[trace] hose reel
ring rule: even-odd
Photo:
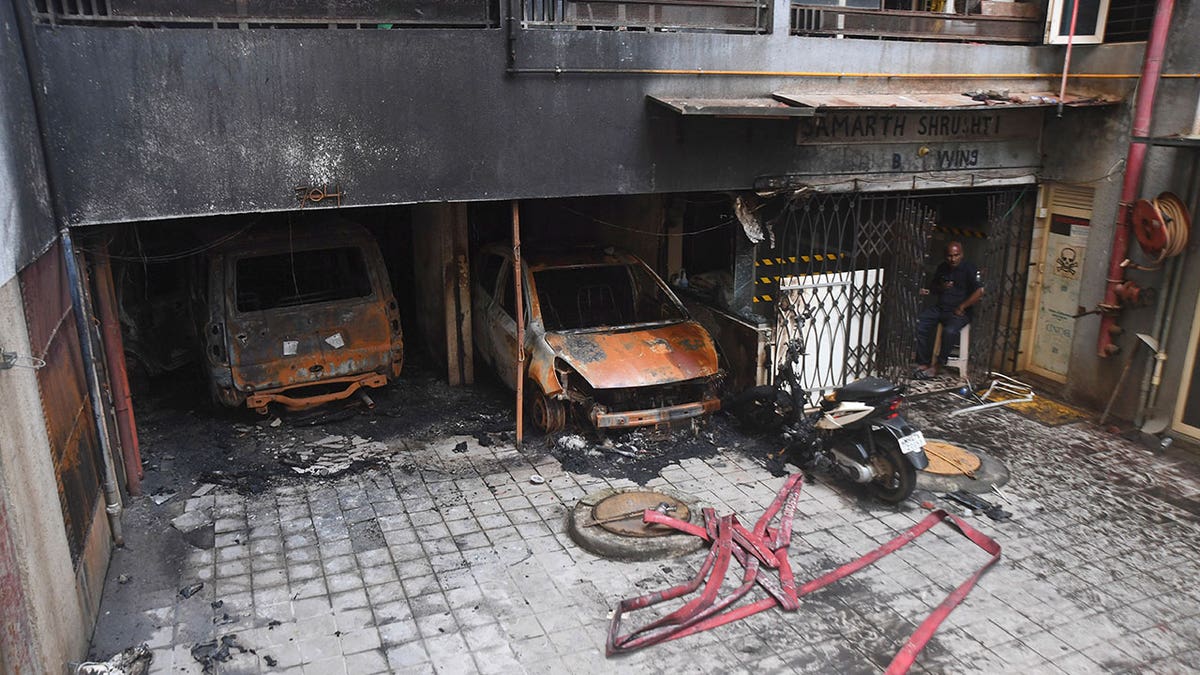
[[[1178,196],[1169,192],[1164,192],[1152,200],[1140,199],[1135,203],[1133,211],[1133,227],[1136,238],[1147,255],[1154,257],[1156,264],[1183,252],[1187,245],[1191,222],[1187,209]]]

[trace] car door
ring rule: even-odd
[[[517,364],[517,325],[515,317],[515,291],[513,283],[513,271],[511,263],[504,267],[499,275],[496,297],[488,313],[488,327],[489,339],[493,349],[493,366],[499,378],[515,390],[516,384],[515,376]]]
[[[495,352],[491,327],[491,314],[495,299],[495,293],[499,277],[505,262],[504,257],[492,252],[483,252],[478,257],[477,267],[473,276],[472,310],[473,332],[477,354],[491,369],[495,370]]]

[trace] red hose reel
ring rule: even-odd
[[[1182,252],[1186,246],[1191,224],[1190,217],[1184,204],[1177,196],[1169,192],[1164,192],[1153,200],[1141,199],[1134,203],[1132,218],[1133,231],[1144,252],[1159,262]]]

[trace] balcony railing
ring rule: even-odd
[[[430,27],[493,27],[499,24],[495,0],[266,0],[34,0],[35,17],[42,22],[60,24],[113,25],[152,27],[281,28],[371,28]]]
[[[1044,9],[1038,4],[1023,2],[991,1],[985,0],[972,9],[972,13],[955,12],[953,0],[806,0],[792,3],[791,31],[793,35],[835,37],[1026,44],[1037,44],[1042,41]],[[1020,11],[1024,16],[1012,16]]]
[[[522,22],[525,27],[544,27],[566,29],[749,33],[766,33],[771,30],[770,0],[594,0],[577,2],[573,0],[521,0]]]

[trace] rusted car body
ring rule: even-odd
[[[705,415],[719,409],[718,387],[722,376],[714,343],[703,327],[689,319],[679,300],[653,271],[634,255],[612,250],[591,249],[547,254],[528,253],[522,258],[525,313],[525,390],[533,424],[547,433],[563,429],[572,410],[598,429],[664,425]],[[473,297],[474,330],[479,354],[510,387],[514,387],[517,362],[512,250],[500,244],[482,248],[477,257]]]
[[[245,406],[265,414],[272,402],[297,411],[352,396],[363,387],[380,387],[399,376],[403,362],[403,342],[399,311],[378,246],[367,231],[354,223],[336,221],[240,236],[209,253],[197,305],[203,311],[200,331],[214,400],[228,407]]]

